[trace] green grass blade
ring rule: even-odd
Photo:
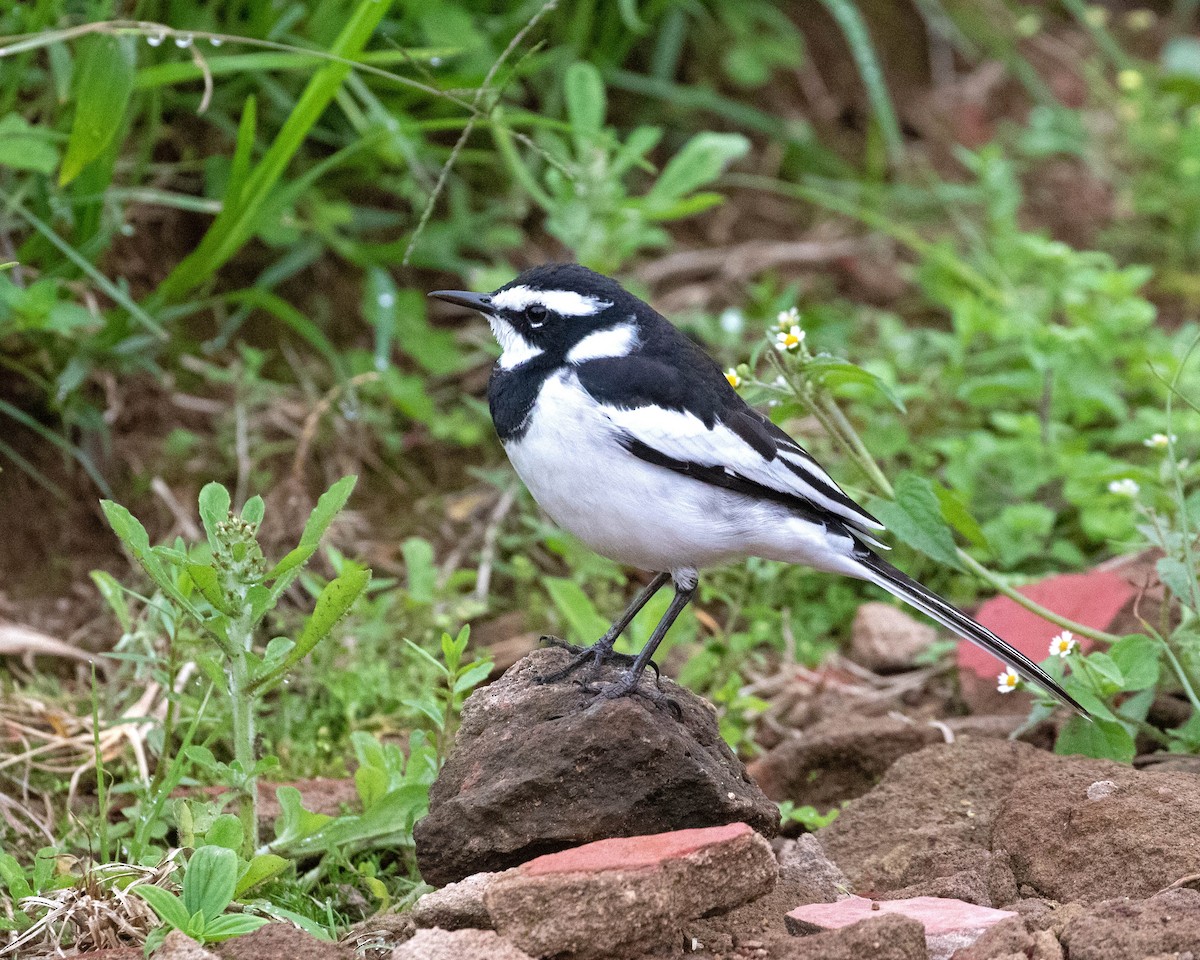
[[[207,281],[253,234],[258,218],[271,192],[317,120],[334,97],[351,68],[349,63],[331,62],[322,67],[311,79],[265,155],[248,176],[240,198],[229,198],[196,249],[177,266],[158,288],[155,298],[165,301],[177,300]],[[331,48],[330,53],[347,60],[358,56],[391,5],[393,0],[362,0]]]

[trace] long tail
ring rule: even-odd
[[[1090,719],[1086,710],[1037,664],[954,606],[864,547],[854,556],[864,567],[864,578],[883,588],[953,632],[967,639],[986,650],[1053,695],[1084,717]]]

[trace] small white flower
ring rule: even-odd
[[[804,341],[806,334],[798,325],[792,325],[789,329],[780,331],[775,338],[775,344],[777,349],[781,352],[794,352],[798,350]]]
[[[1050,655],[1065,658],[1078,647],[1078,642],[1070,631],[1064,630],[1051,640],[1049,650]]]
[[[1108,485],[1108,491],[1114,494],[1131,498],[1135,498],[1140,491],[1140,486],[1136,481],[1131,478],[1122,478],[1122,479],[1111,481]]]
[[[727,333],[732,334],[740,333],[745,328],[745,317],[741,310],[732,307],[724,310],[719,317],[719,324],[722,330]]]
[[[777,316],[777,326],[782,331],[786,331],[793,326],[799,324],[799,312],[796,307],[792,307],[787,310],[779,312]]]
[[[1152,449],[1162,449],[1166,448],[1177,441],[1177,436],[1173,434],[1156,433],[1143,441],[1143,445]]]
[[[725,371],[725,377],[728,382],[735,390],[739,388],[743,382],[741,377],[735,368],[732,367]]]
[[[1019,675],[1010,667],[1006,666],[1005,670],[997,676],[997,689],[999,693],[1006,694],[1012,692],[1018,688],[1021,682]]]
[[[778,375],[773,382],[773,386],[781,390],[785,390],[788,389],[788,383],[785,377],[781,375]]]

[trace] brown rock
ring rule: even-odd
[[[500,874],[494,873],[482,873],[472,875],[457,883],[453,883],[425,895],[418,900],[412,910],[412,918],[418,928],[438,927],[447,930],[467,928],[482,929],[493,929],[491,918],[484,903],[484,894],[491,881]]]
[[[678,710],[634,696],[611,701],[597,698],[573,682],[539,685],[536,678],[560,668],[570,656],[565,650],[549,647],[524,658],[497,682],[472,694],[465,707],[455,748],[431,792],[431,811],[414,830],[419,867],[426,881],[439,886],[479,872],[505,869],[542,854],[595,840],[743,821],[770,837],[778,828],[778,810],[748,778],[744,767],[721,738],[711,706],[664,677],[661,688]],[[620,668],[606,666],[599,679],[614,680]]]
[[[779,870],[768,843],[744,823],[722,827],[681,831],[651,836],[609,839],[538,858],[492,880],[483,898],[498,932],[529,953],[539,956],[562,956],[580,959],[636,956],[678,938],[683,921],[736,907],[772,889]]]
[[[1156,954],[1172,954],[1180,958],[1187,955],[1200,956],[1200,892],[1188,889],[1173,889],[1144,900],[1112,900],[1095,905],[1084,915],[1070,921],[1063,928],[1061,942],[1071,960],[1142,960]]]
[[[790,960],[913,960],[928,960],[929,956],[923,926],[919,921],[898,915],[881,915],[838,929],[799,938],[778,956]]]
[[[899,608],[887,603],[871,601],[863,604],[857,609],[852,628],[850,654],[858,663],[878,673],[890,673],[911,669],[920,653],[937,640],[937,631],[933,626],[918,621]]]
[[[835,822],[817,834],[830,857],[843,868],[856,890],[884,894],[973,870],[977,878],[958,878],[976,886],[982,877],[994,906],[1013,896],[1013,884],[1024,895],[1090,902],[1121,896],[1146,897],[1194,869],[1200,858],[1200,780],[1188,774],[1140,772],[1105,761],[1052,755],[1017,743],[965,738],[952,744],[936,745],[898,760],[876,790],[852,803]],[[1113,786],[1091,791],[1097,799],[1088,799],[1089,787],[1110,780]],[[1011,863],[1012,884],[1005,875]]]
[[[491,930],[462,929],[454,931],[433,928],[419,930],[409,941],[395,949],[391,956],[393,960],[533,960],[530,956]]]
[[[287,922],[267,924],[248,934],[212,945],[211,949],[223,960],[355,960],[354,950],[344,944],[319,939]]]
[[[415,933],[415,925],[410,912],[398,913],[392,912],[373,916],[354,924],[344,932],[338,941],[353,949],[358,960],[384,960],[391,957],[392,952],[396,947],[410,939]]]
[[[211,952],[199,943],[178,930],[172,930],[165,938],[162,944],[154,953],[155,960],[217,960],[216,955]]]

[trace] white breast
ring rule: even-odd
[[[558,524],[599,553],[628,565],[652,571],[696,570],[755,555],[850,573],[848,538],[829,538],[822,528],[798,518],[776,503],[760,502],[639,460],[618,442],[619,428],[581,386],[575,374],[567,369],[546,380],[531,415],[529,428],[520,439],[504,444],[512,464],[541,507]]]

